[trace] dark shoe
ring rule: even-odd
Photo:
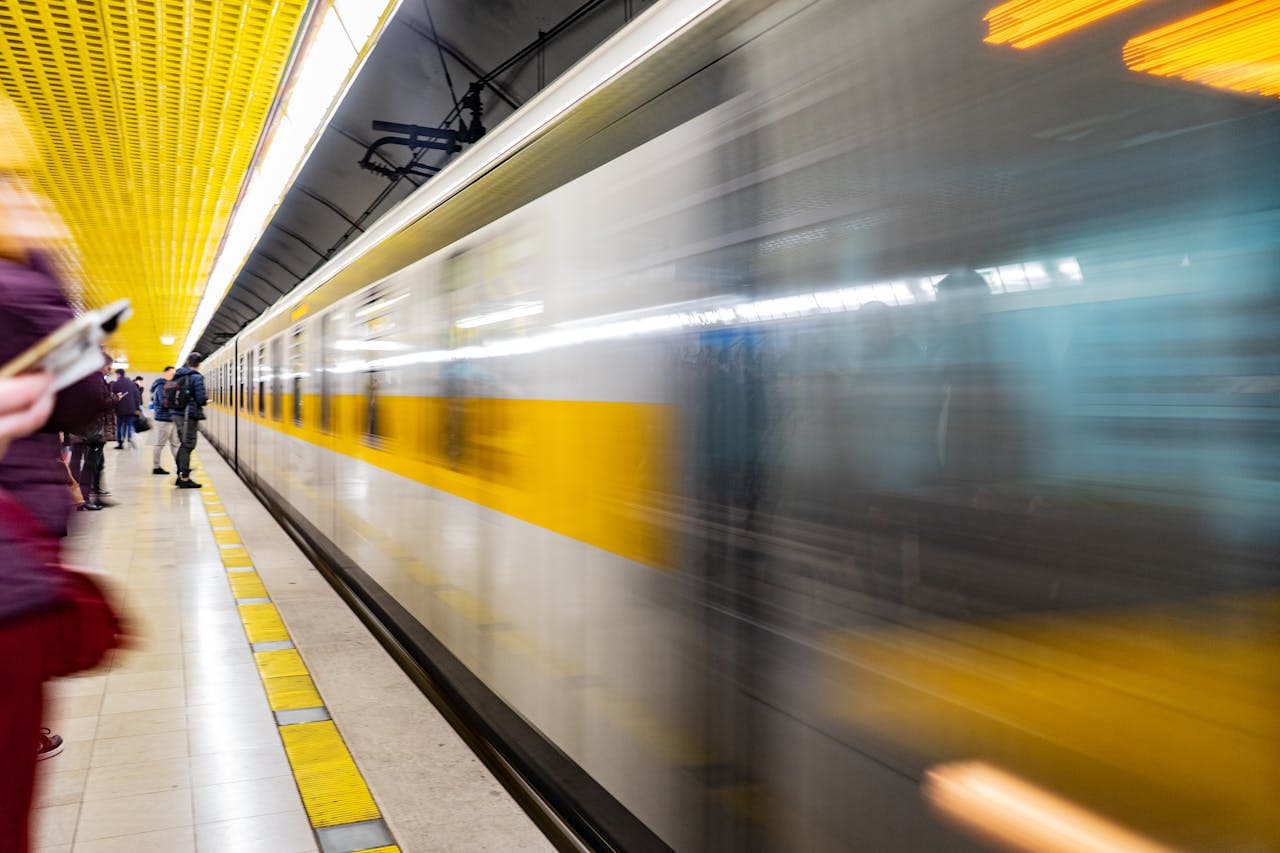
[[[106,507],[100,503],[83,503],[77,507],[77,511],[100,511]]]
[[[101,497],[103,496],[98,496],[95,502],[100,508],[104,508],[116,506],[118,502]]]
[[[114,449],[124,449],[124,446],[121,444],[117,444]]]
[[[196,482],[192,480],[189,479],[185,480],[180,480],[177,484],[177,488],[188,489],[197,489],[202,488],[202,484]]]
[[[112,493],[108,490],[98,489],[94,489],[93,492],[96,495],[109,495]]]
[[[62,752],[64,748],[64,742],[61,736],[52,733],[50,729],[46,728],[42,728],[40,737],[37,748],[37,760],[42,760],[54,757]]]
[[[170,472],[164,469],[156,466],[153,470],[153,475],[166,475]]]

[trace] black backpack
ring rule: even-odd
[[[187,373],[165,382],[163,390],[164,407],[175,414],[184,414],[191,401],[191,395],[189,387],[189,378],[191,374]]]

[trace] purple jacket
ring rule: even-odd
[[[72,509],[67,471],[61,459],[59,432],[78,430],[99,415],[103,404],[102,375],[93,373],[59,392],[53,413],[41,432],[13,442],[0,463],[0,485],[21,503],[56,536],[64,536]],[[34,256],[28,267],[0,259],[0,363],[6,362],[72,318],[73,310],[50,268],[40,256]]]

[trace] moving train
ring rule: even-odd
[[[1101,20],[1070,3],[985,0],[664,0],[600,46],[210,357],[208,438],[464,704],[468,704],[591,847],[699,850],[963,849],[991,843],[1048,849],[1268,849],[1280,844],[1280,635],[1280,111],[1264,73],[1234,58],[1280,12],[1273,2],[1137,4]]]

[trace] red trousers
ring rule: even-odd
[[[29,824],[34,790],[36,755],[43,709],[43,683],[50,669],[45,652],[49,648],[51,632],[56,628],[56,617],[40,614],[0,627],[0,851],[22,853],[29,849]]]

